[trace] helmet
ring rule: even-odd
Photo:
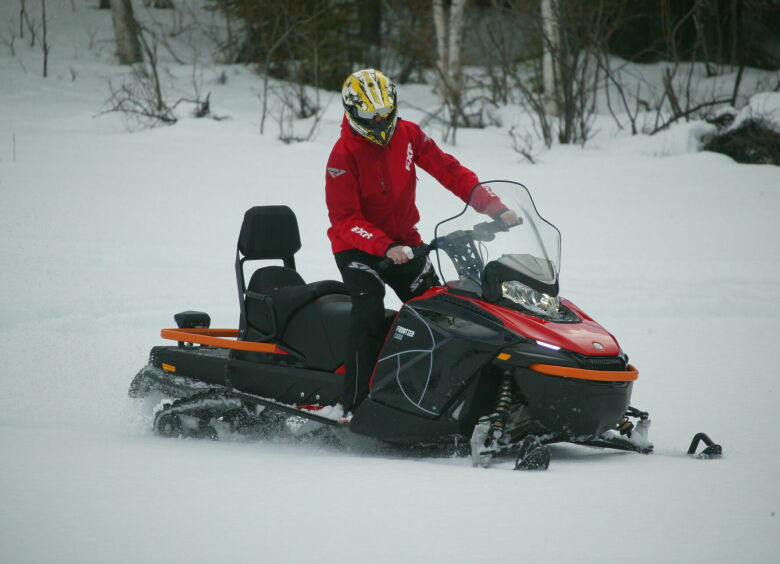
[[[342,99],[347,119],[353,130],[370,141],[381,146],[388,145],[396,127],[397,121],[396,89],[394,83],[380,71],[375,69],[363,69],[350,74],[345,81],[342,90]]]

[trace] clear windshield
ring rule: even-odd
[[[435,239],[437,269],[442,282],[458,290],[483,295],[483,285],[492,275],[510,279],[522,280],[542,292],[557,295],[561,237],[559,230],[540,216],[528,190],[521,184],[508,181],[489,181],[476,186],[472,191],[469,203],[459,215],[443,221],[436,226]],[[502,210],[510,210],[516,213],[520,222],[510,228],[499,219],[494,220]]]

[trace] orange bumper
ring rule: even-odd
[[[223,329],[201,328],[189,329],[172,328],[161,330],[161,338],[181,342],[192,343],[230,349],[245,351],[287,355],[288,353],[273,343],[264,343],[236,340],[239,333],[237,329]]]
[[[528,367],[534,371],[543,374],[553,376],[576,379],[606,382],[628,382],[637,380],[639,372],[634,366],[628,364],[627,371],[604,371],[576,368],[544,364],[532,364]]]

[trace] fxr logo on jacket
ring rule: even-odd
[[[354,234],[355,233],[360,236],[367,239],[371,239],[373,236],[373,234],[366,230],[358,226],[354,226],[351,230]]]
[[[413,150],[411,142],[408,143],[406,158],[406,169],[407,171],[411,171],[411,165],[413,161]]]

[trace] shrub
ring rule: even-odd
[[[736,127],[716,135],[703,146],[704,150],[721,153],[733,158],[737,163],[754,164],[769,164],[780,165],[780,135],[771,122],[760,118],[751,118],[742,122]]]

